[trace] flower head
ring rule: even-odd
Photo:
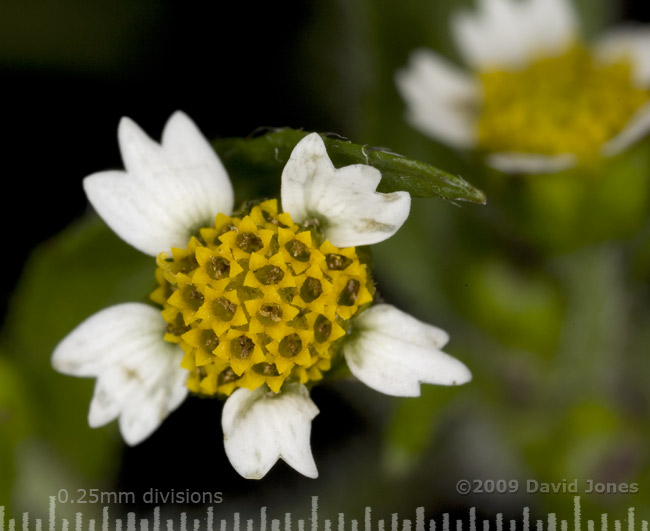
[[[440,351],[448,336],[386,304],[372,306],[375,290],[369,269],[356,247],[382,241],[395,233],[409,215],[410,197],[406,192],[376,193],[381,176],[376,169],[361,164],[335,169],[318,134],[310,134],[296,145],[282,173],[281,208],[276,199],[263,201],[235,213],[231,183],[215,152],[187,116],[178,112],[167,121],[161,145],[152,141],[129,119],[121,121],[118,135],[126,171],[95,173],[84,180],[87,197],[108,225],[129,244],[155,257],[157,286],[150,296],[160,309],[145,304],[129,303],[111,307],[90,317],[60,342],[53,355],[53,366],[62,373],[98,378],[89,414],[90,426],[101,426],[119,417],[121,431],[127,444],[141,443],[189,393],[225,398],[222,420],[226,453],[238,472],[248,478],[262,478],[279,458],[310,478],[318,475],[309,444],[311,421],[319,413],[307,390],[334,366],[346,361],[353,375],[374,389],[393,395],[418,396],[420,382],[454,385],[468,381],[472,376],[463,364]]]
[[[166,340],[179,344],[186,354],[181,366],[189,371],[188,387],[193,393],[230,395],[235,388],[254,390],[266,384],[272,392],[279,392],[285,381],[299,381],[304,384],[322,378],[322,373],[331,367],[334,344],[350,330],[350,319],[364,306],[372,302],[374,287],[364,264],[360,262],[354,248],[338,249],[316,231],[307,230],[293,222],[288,212],[278,213],[277,200],[268,200],[254,207],[243,217],[220,215],[213,227],[200,229],[199,239],[193,238],[186,249],[160,254],[157,258],[159,286],[152,298],[163,307],[163,316],[167,324]]]
[[[605,35],[592,45],[588,45],[580,38],[575,15],[566,0],[480,0],[477,13],[461,11],[453,18],[452,29],[460,54],[472,72],[463,71],[430,51],[418,50],[412,54],[410,65],[397,74],[397,85],[407,104],[409,123],[423,132],[456,148],[476,148],[489,154],[487,163],[505,172],[542,173],[562,170],[602,155],[607,156],[617,154],[650,130],[650,30],[643,28],[622,28]]]

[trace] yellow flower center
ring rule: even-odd
[[[523,70],[504,71],[494,70],[480,72],[479,77],[482,84],[483,99],[478,126],[478,140],[481,147],[492,152],[517,152],[550,155],[570,153],[583,160],[597,155],[602,145],[622,130],[638,108],[650,99],[650,93],[634,86],[629,62],[601,64],[583,47],[575,46],[564,55],[536,59]]]
[[[165,340],[179,344],[186,354],[181,366],[189,371],[188,388],[194,393],[206,395],[229,394],[239,386],[253,390],[265,384],[277,393],[285,381],[315,382],[331,367],[338,340],[346,334],[350,320],[362,306],[372,301],[374,288],[366,266],[360,262],[355,248],[341,249],[322,239],[316,230],[293,223],[288,213],[278,213],[276,200],[270,200],[252,208],[243,218],[217,215],[214,227],[200,229],[200,238],[192,238],[186,249],[172,248],[171,256],[162,252],[157,259],[156,277],[159,286],[151,295],[151,299],[163,306],[162,314],[167,324]]]

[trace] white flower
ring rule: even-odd
[[[227,394],[222,417],[226,453],[236,470],[246,478],[262,478],[280,457],[305,476],[318,476],[310,446],[311,420],[319,413],[304,384],[330,368],[329,344],[346,334],[337,323],[350,322],[351,333],[344,343],[343,354],[354,376],[377,391],[400,396],[418,396],[420,382],[450,385],[467,382],[472,377],[464,365],[440,351],[448,335],[383,303],[358,313],[359,306],[370,303],[372,296],[355,278],[367,280],[366,268],[357,260],[353,246],[379,242],[393,235],[408,217],[411,197],[405,192],[382,194],[375,191],[381,176],[378,170],[361,164],[335,169],[318,134],[309,134],[296,146],[283,172],[281,194],[285,214],[274,214],[272,202],[263,203],[267,211],[254,206],[249,218],[230,218],[234,195],[227,174],[212,148],[187,116],[177,111],[167,123],[160,146],[147,137],[136,124],[126,118],[120,123],[118,136],[126,170],[97,173],[85,178],[84,186],[92,205],[116,234],[141,251],[158,257],[161,288],[174,292],[160,297],[165,309],[161,312],[148,305],[133,302],[112,307],[91,316],[59,343],[51,362],[60,373],[97,378],[88,421],[93,428],[118,418],[124,440],[133,446],[148,437],[191,391],[206,394]],[[277,292],[306,277],[317,294],[301,287],[299,299],[284,301]],[[309,231],[295,232],[296,223],[314,224],[314,219],[327,242],[310,248]],[[286,238],[287,263],[278,262],[282,248],[263,254],[275,229],[281,248]],[[218,292],[217,288],[243,279],[249,295],[242,302],[235,290]],[[211,323],[205,307],[217,301],[228,315]],[[302,310],[312,330],[295,327],[291,320]],[[169,270],[189,257],[195,261],[192,272],[185,269]],[[265,343],[258,345],[240,331],[247,324],[251,337],[265,336]],[[190,236],[200,230],[203,240],[215,239],[216,244],[203,244]],[[331,270],[327,278],[320,272],[325,260]],[[260,290],[258,298],[250,299],[251,290]],[[259,215],[258,227],[250,219]],[[306,249],[312,263],[301,254]],[[218,223],[227,224],[218,232]]]
[[[542,173],[560,171],[597,156],[610,156],[620,152],[645,135],[650,128],[650,29],[643,27],[618,28],[604,35],[589,47],[582,45],[575,14],[566,0],[478,0],[477,13],[460,11],[452,18],[452,33],[461,56],[471,71],[462,70],[431,51],[420,49],[412,53],[409,66],[399,71],[396,77],[397,86],[407,104],[407,119],[412,126],[435,139],[461,149],[475,148],[488,153],[487,163],[507,173]]]

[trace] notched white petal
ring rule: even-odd
[[[216,154],[195,125],[184,113],[176,112],[170,119],[165,128],[162,145],[153,141],[130,119],[122,118],[118,130],[118,138],[126,171],[110,171],[97,173],[84,178],[84,188],[90,202],[104,220],[121,238],[141,251],[154,256],[173,247],[185,247],[191,234],[200,227],[211,224],[217,212],[230,213],[233,205],[233,190],[225,170]]]
[[[576,156],[571,154],[549,155],[545,155],[509,152],[503,152],[499,153],[493,153],[488,155],[486,161],[488,165],[500,171],[510,174],[543,174],[556,173],[574,167],[577,163]]]
[[[120,431],[126,443],[130,445],[136,445],[149,437],[162,423],[170,413],[176,409],[184,400],[188,393],[186,385],[187,372],[179,366],[183,358],[183,352],[172,345],[164,345],[167,347],[164,360],[161,355],[139,368],[139,372],[132,372],[131,374],[139,388],[134,391],[129,400],[137,403],[131,403],[123,408],[119,420]],[[154,363],[160,366],[158,371],[153,370]]]
[[[128,444],[136,444],[147,438],[161,423],[168,414],[179,406],[187,394],[185,383],[186,371],[179,367],[183,356],[181,349],[163,341],[165,325],[159,311],[148,305],[137,303],[128,303],[110,307],[95,314],[82,323],[63,339],[55,349],[52,359],[52,365],[57,371],[75,376],[96,377],[95,393],[91,402],[88,420],[91,427],[101,426],[119,417],[122,435]]]
[[[470,148],[476,144],[476,121],[480,99],[476,81],[468,74],[436,54],[425,50],[417,50],[411,54],[408,66],[398,71],[396,75],[397,87],[407,105],[406,119],[411,125],[423,133],[457,148]]]
[[[264,387],[251,391],[243,388],[237,389],[227,400],[222,411],[222,422],[225,450],[230,462],[240,475],[248,479],[259,479],[265,476],[278,459],[282,459],[293,468],[307,477],[316,478],[318,473],[311,451],[310,442],[311,422],[318,413],[318,409],[309,396],[308,390],[301,384],[291,384],[278,394],[271,393]]]
[[[340,247],[356,246],[377,243],[391,237],[405,221],[410,210],[410,195],[404,191],[384,194],[375,191],[381,179],[381,173],[373,167],[359,164],[336,169],[329,158],[323,140],[314,132],[301,140],[294,149],[283,171],[281,193],[283,210],[289,213],[294,221],[299,223],[315,217],[321,221],[326,238],[333,244]]]
[[[424,323],[390,305],[380,304],[372,307],[361,314],[354,322],[355,334],[342,346],[346,361],[353,375],[366,385],[382,393],[397,396],[420,396],[420,383],[444,385],[458,385],[471,381],[471,373],[463,363],[439,350],[447,343],[448,335],[443,330]]]
[[[213,148],[200,131],[194,122],[183,112],[177,111],[169,119],[163,131],[162,144],[163,148],[173,161],[180,166],[183,172],[183,178],[188,184],[196,187],[194,193],[207,195],[206,200],[210,202],[208,215],[213,217],[217,213],[231,214],[234,204],[234,193],[230,179],[221,161]]]

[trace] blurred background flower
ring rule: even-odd
[[[622,27],[601,36],[590,48],[583,42],[572,5],[566,0],[480,0],[476,12],[464,10],[454,13],[450,21],[456,45],[475,75],[463,72],[436,54],[424,49],[413,52],[409,66],[399,71],[395,79],[409,110],[407,117],[415,128],[455,147],[480,149],[488,152],[487,164],[507,173],[551,173],[580,164],[598,164],[600,156],[618,154],[644,135],[650,130],[650,59],[646,55],[650,45],[650,26]]]
[[[583,494],[584,513],[595,517],[605,510],[625,517],[627,506],[636,506],[638,518],[648,518],[650,403],[650,218],[649,214],[650,146],[646,137],[614,156],[545,176],[505,175],[485,165],[476,152],[455,150],[414,130],[404,119],[406,109],[394,83],[395,72],[406,65],[413,50],[425,48],[461,65],[449,22],[460,7],[475,13],[478,4],[470,0],[371,0],[197,5],[143,0],[81,5],[70,1],[21,3],[11,0],[0,5],[0,67],[5,95],[5,198],[4,323],[0,348],[0,500],[14,516],[28,510],[35,516],[47,514],[48,498],[63,489],[96,489],[137,493],[136,502],[122,508],[145,514],[153,509],[141,496],[151,490],[223,491],[222,513],[255,511],[264,504],[278,514],[309,511],[309,496],[319,495],[322,514],[362,517],[365,504],[383,516],[424,506],[429,517],[446,510],[458,515],[474,504],[485,517],[502,510],[516,516],[527,503],[535,516],[572,508],[572,494],[526,494],[525,480],[638,483],[638,494]],[[279,464],[260,482],[243,481],[230,468],[220,443],[220,401],[190,399],[147,442],[125,449],[115,426],[90,430],[85,419],[94,382],[66,378],[50,369],[53,346],[75,325],[102,307],[139,298],[154,286],[151,261],[117,239],[88,209],[80,179],[99,169],[121,167],[114,131],[121,115],[131,116],[147,130],[157,131],[176,108],[191,114],[208,137],[246,136],[259,126],[288,126],[339,133],[358,143],[381,146],[461,175],[488,194],[488,206],[458,206],[438,200],[414,200],[411,216],[395,237],[373,248],[376,277],[384,300],[450,332],[449,353],[464,360],[475,375],[472,384],[456,389],[428,388],[420,399],[394,399],[347,381],[316,388],[311,396],[322,413],[314,420],[312,441],[321,477],[314,482]],[[575,17],[586,42],[623,22],[648,22],[647,6],[641,0],[574,0]],[[518,494],[459,496],[454,485],[461,479],[519,479]],[[234,180],[238,199],[277,194],[280,175],[276,179]],[[78,506],[59,504],[60,514],[73,515]],[[177,515],[181,505],[164,508]]]

